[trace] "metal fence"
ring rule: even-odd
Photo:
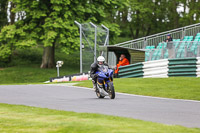
[[[109,30],[106,26],[102,25],[101,26],[93,24],[92,22],[88,23],[82,23],[82,24],[76,21],[74,22],[79,26],[80,32],[80,73],[84,72],[88,72],[90,69],[91,64],[94,62],[96,62],[97,57],[101,55],[105,57],[106,59],[107,55],[107,51],[104,49],[106,48],[101,48],[101,46],[105,46],[109,45]]]
[[[114,52],[108,52],[108,65],[112,67],[112,68],[117,64],[116,60],[117,62],[116,54],[115,56]]]
[[[192,25],[191,25],[184,27],[183,27],[168,31],[156,34],[144,37],[133,40],[128,41],[121,43],[115,44],[116,46],[120,46],[129,48],[142,49],[146,49],[144,48],[148,45],[149,46],[157,46],[159,42],[161,42],[165,40],[166,39],[166,35],[169,34],[173,37],[171,38],[178,39],[183,39],[184,36],[195,36],[199,31],[200,33],[200,23]]]
[[[145,61],[157,60],[161,59],[165,59],[170,58],[168,59],[175,58],[179,58],[196,57],[200,57],[200,42],[192,41],[181,41],[177,42],[172,42],[166,43],[166,46],[163,45],[163,46],[155,48],[156,49],[146,49],[145,52]]]

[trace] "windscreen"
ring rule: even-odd
[[[105,72],[103,73],[108,72],[108,66],[102,65],[99,67],[99,71],[103,72]]]

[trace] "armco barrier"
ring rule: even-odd
[[[64,82],[73,81],[77,81],[88,80],[89,78],[89,74],[87,73],[81,73],[77,74],[69,75],[58,77],[50,78],[50,82]]]
[[[179,76],[190,77],[200,77],[200,57],[196,57],[198,58],[191,58],[173,59],[165,59],[153,61],[144,62],[142,63],[138,63],[120,67],[119,70],[119,78],[141,77],[148,78],[160,78],[175,77]]]

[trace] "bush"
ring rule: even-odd
[[[0,67],[6,67],[17,66],[22,65],[33,64],[37,64],[41,63],[42,59],[42,52],[40,48],[30,48],[26,49],[17,49],[14,51],[10,62],[8,61],[10,60],[1,60],[0,58]]]

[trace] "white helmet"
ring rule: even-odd
[[[105,60],[106,59],[102,56],[99,56],[97,59],[98,62],[104,62]]]

